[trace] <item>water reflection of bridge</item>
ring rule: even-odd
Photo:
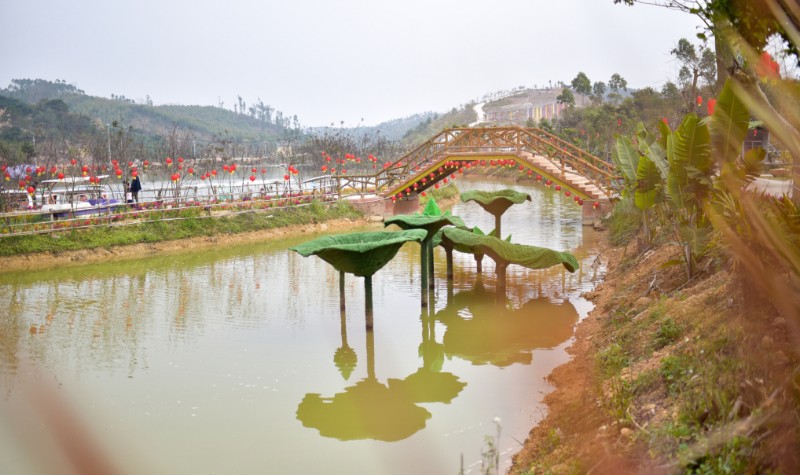
[[[431,187],[438,187],[439,183],[453,177],[464,169],[486,166],[501,166],[515,169],[530,176],[537,176],[584,200],[584,216],[594,214],[596,202],[602,206],[613,197],[612,183],[616,175],[613,165],[541,129],[516,127],[484,127],[480,128],[454,128],[445,130],[438,134],[375,174],[338,176],[340,187],[364,191],[373,189],[385,202],[386,208],[396,213],[405,213],[416,210],[419,195]]]

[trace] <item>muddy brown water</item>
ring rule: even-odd
[[[540,400],[550,388],[544,377],[565,360],[575,324],[591,310],[591,304],[579,296],[601,280],[604,269],[596,264],[598,235],[581,225],[579,208],[572,200],[542,188],[475,180],[459,182],[461,190],[513,188],[531,193],[533,201],[512,207],[503,217],[503,230],[515,242],[572,251],[583,265],[574,275],[560,267],[536,271],[509,265],[506,296],[496,295],[493,261],[486,257],[483,278],[477,278],[473,256],[456,254],[454,284],[446,285],[444,251],[436,250],[436,277],[431,308],[420,308],[419,244],[405,244],[395,259],[373,277],[374,332],[365,331],[363,279],[346,276],[346,311],[340,313],[338,272],[317,257],[305,258],[287,250],[310,236],[122,262],[0,274],[0,469],[0,473],[59,473],[68,465],[38,396],[54,397],[83,430],[80,441],[128,473],[172,474],[329,473],[441,474],[480,473],[487,437],[499,437],[500,464],[505,468],[529,431],[544,415]],[[457,203],[452,212],[488,232],[494,220],[475,203]]]

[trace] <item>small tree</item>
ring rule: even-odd
[[[575,105],[575,99],[573,94],[571,90],[567,88],[564,88],[561,93],[556,99],[559,104],[566,104],[570,106]]]
[[[571,81],[572,88],[575,92],[579,94],[584,98],[589,95],[592,91],[592,86],[591,82],[586,74],[580,71],[575,78]]]
[[[593,83],[592,91],[595,98],[598,102],[602,102],[604,94],[606,93],[607,87],[605,83],[601,81]]]
[[[716,82],[716,58],[713,52],[701,45],[697,48],[683,37],[670,53],[678,60],[681,66],[678,75],[678,80],[686,107],[686,111],[692,111],[699,106],[695,101],[701,85],[710,86]],[[700,84],[701,79],[703,84]]]
[[[622,76],[615,72],[610,79],[608,86],[610,90],[609,99],[610,97],[615,104],[621,100],[621,96],[620,91],[627,91],[627,82]]]

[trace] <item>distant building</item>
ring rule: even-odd
[[[567,105],[558,103],[556,99],[561,93],[563,88],[555,88],[539,90],[528,90],[495,102],[499,104],[495,106],[490,103],[483,107],[488,122],[523,124],[529,120],[539,121],[543,119],[552,120],[561,116]]]

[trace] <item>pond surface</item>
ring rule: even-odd
[[[575,324],[589,312],[591,304],[578,296],[598,283],[605,269],[596,265],[598,235],[581,225],[580,208],[569,199],[542,188],[492,183],[485,180],[459,180],[461,190],[513,188],[531,193],[533,201],[512,207],[503,217],[503,229],[515,242],[572,251],[583,267],[571,275],[560,266],[536,271],[509,265],[505,297],[495,295],[494,262],[485,257],[482,280],[476,277],[473,256],[455,253],[455,279],[450,289],[445,279],[444,250],[436,249],[436,281],[431,308],[420,310],[419,244],[405,244],[394,260],[373,277],[374,332],[365,332],[363,279],[348,275],[345,282],[346,312],[339,312],[339,273],[318,257],[304,258],[286,249],[314,236],[123,262],[0,275],[0,391],[0,473],[60,473],[67,462],[59,444],[103,454],[126,473],[173,474],[352,473],[395,474],[457,474],[463,463],[465,473],[479,473],[486,437],[498,435],[502,466],[506,468],[530,429],[543,417],[542,396],[551,389],[543,378],[564,361]],[[493,228],[494,218],[474,203],[457,203],[452,212],[487,232]]]

